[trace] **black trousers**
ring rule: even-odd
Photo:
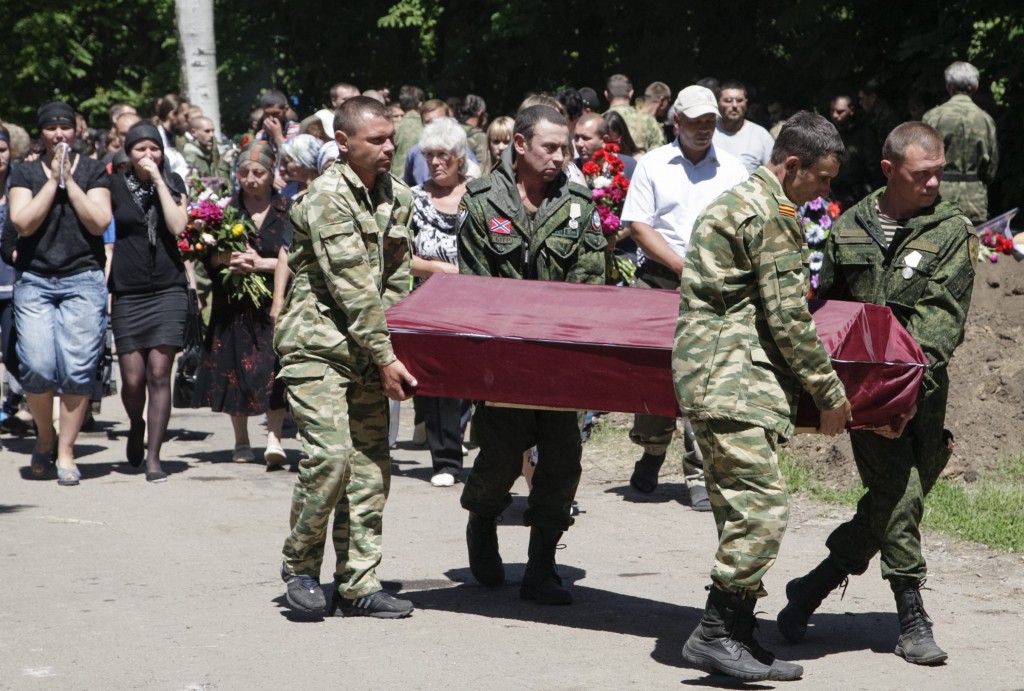
[[[445,472],[458,476],[462,468],[463,463],[462,444],[464,433],[463,419],[471,404],[470,402],[462,399],[416,396],[417,409],[422,413],[434,473]]]

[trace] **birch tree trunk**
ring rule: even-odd
[[[182,92],[189,102],[201,108],[205,116],[211,118],[219,136],[220,128],[219,97],[216,70],[217,66],[215,45],[213,0],[175,0],[176,23],[179,37]]]

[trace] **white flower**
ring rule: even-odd
[[[207,233],[203,233],[201,236],[201,240],[205,245],[210,246],[216,246],[216,241],[215,237],[211,234]]]
[[[218,199],[216,203],[218,207],[222,208],[222,209],[229,205],[231,201],[230,197],[226,197],[222,199]]]
[[[593,179],[592,183],[593,189],[601,189],[611,185],[612,181],[611,178],[601,175],[603,176],[598,176]]]
[[[822,268],[824,257],[823,253],[818,251],[810,253],[809,260],[809,267],[812,272],[819,272]]]
[[[805,239],[809,245],[817,245],[825,240],[825,234],[822,228],[816,224],[810,224],[805,231]]]
[[[207,189],[202,192],[197,200],[201,202],[206,201],[213,195],[212,191]]]

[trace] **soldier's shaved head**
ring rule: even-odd
[[[922,122],[912,121],[901,124],[893,129],[887,137],[883,145],[882,158],[895,163],[901,162],[910,146],[917,146],[926,154],[934,156],[944,154],[943,138],[935,128]]]
[[[820,115],[806,111],[800,111],[789,118],[781,130],[773,148],[770,160],[772,164],[782,164],[789,156],[797,156],[803,168],[811,168],[817,161],[830,156],[841,157],[845,149],[843,142],[835,126]]]
[[[391,114],[387,107],[375,99],[364,96],[357,96],[347,100],[335,110],[334,123],[335,131],[343,131],[349,136],[354,135],[356,131],[365,121],[376,118],[391,119]]]

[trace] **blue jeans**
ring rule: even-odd
[[[106,308],[107,294],[103,271],[95,270],[67,276],[46,276],[25,272],[18,272],[14,292],[14,301],[20,381],[25,392],[34,394],[53,393],[88,396],[92,394],[102,349],[107,320]]]

